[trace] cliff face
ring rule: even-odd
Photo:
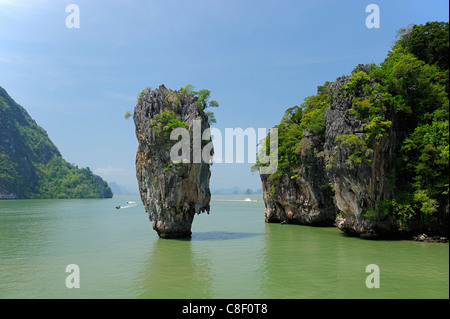
[[[324,170],[325,166],[323,152],[319,152],[323,142],[321,136],[315,135],[305,130],[302,142],[302,147],[298,154],[303,164],[296,168],[296,176],[292,176],[287,173],[283,174],[280,180],[276,182],[271,180],[269,175],[261,175],[263,191],[263,197],[265,204],[265,218],[266,222],[274,222],[309,225],[316,226],[330,226],[334,224],[335,218],[337,212],[332,199],[333,194],[327,183],[327,178]]]
[[[209,127],[208,118],[199,105],[197,97],[186,92],[169,90],[162,85],[158,88],[153,90],[148,89],[143,91],[134,110],[134,119],[136,130],[136,134],[139,144],[136,156],[136,174],[141,198],[154,228],[161,238],[187,238],[191,236],[191,226],[194,216],[205,211],[209,213],[210,207],[210,191],[209,186],[210,170],[209,163],[198,158],[198,154],[195,154],[192,138],[196,131],[204,132]],[[171,141],[169,137],[172,130],[178,127],[185,128],[189,133],[189,143],[184,144],[188,156],[185,163],[179,163],[172,161],[170,153],[176,141]],[[210,137],[202,143],[210,142]]]
[[[425,232],[434,236],[448,236],[448,100],[443,83],[432,83],[428,66],[423,66],[424,74],[417,78],[411,77],[412,72],[417,72],[417,62],[406,74],[414,79],[407,85],[403,85],[408,79],[398,70],[408,64],[399,59],[412,60],[411,56],[396,52],[400,58],[386,61],[393,64],[379,68],[360,65],[348,76],[340,77],[334,82],[318,88],[317,95],[307,98],[301,107],[289,108],[278,127],[279,168],[277,172],[269,176],[261,175],[266,213],[266,222],[294,223],[312,225],[335,225],[347,234],[367,238],[387,238],[411,236]],[[419,87],[421,91],[417,98],[408,100],[411,94],[415,94]],[[440,74],[437,68],[434,73]]]
[[[368,66],[360,66],[353,72],[364,80],[356,80],[350,76],[338,78],[335,82],[325,85],[328,96],[326,109],[320,117],[323,121],[323,129],[317,129],[313,132],[301,124],[304,119],[308,122],[314,122],[312,115],[315,110],[306,104],[300,123],[303,133],[299,139],[295,155],[298,159],[298,164],[284,173],[280,179],[276,180],[266,175],[261,175],[266,209],[266,222],[276,222],[326,226],[335,225],[346,233],[367,238],[385,236],[390,236],[398,230],[399,226],[392,218],[378,213],[382,201],[393,199],[394,187],[391,181],[395,177],[394,156],[397,143],[395,131],[390,127],[383,137],[376,140],[368,138],[367,126],[355,112],[355,103],[366,100],[370,97],[361,89],[364,83],[366,92],[376,87],[376,83],[366,75],[370,72]],[[355,85],[349,93],[348,84],[352,79]]]
[[[359,117],[351,112],[355,99],[365,99],[369,96],[352,94],[345,94],[344,86],[349,80],[350,76],[339,78],[328,86],[330,99],[329,108],[325,113],[326,129],[324,146],[327,157],[326,173],[335,191],[334,201],[341,214],[336,221],[336,225],[346,233],[369,237],[387,236],[396,232],[399,227],[391,218],[374,214],[370,216],[369,212],[378,212],[381,201],[393,199],[394,194],[394,185],[390,180],[395,176],[394,155],[397,142],[395,132],[390,128],[386,136],[376,142],[372,141],[365,142],[368,133],[365,126]],[[369,72],[368,66],[361,66],[357,71]]]
[[[44,129],[37,125],[22,106],[18,105],[8,94],[4,89],[0,87],[0,199],[37,198],[109,198],[113,196],[111,190],[105,181],[92,173],[89,169],[80,169],[65,161],[57,148],[50,139]]]
[[[323,113],[323,129],[316,129],[314,133],[305,126],[295,153],[299,163],[282,173],[281,178],[275,179],[267,175],[261,175],[266,221],[321,226],[330,226],[335,225],[348,234],[369,238],[372,237],[389,236],[397,231],[399,226],[392,218],[372,212],[379,212],[379,204],[394,197],[394,186],[390,181],[395,176],[394,155],[397,144],[396,135],[392,128],[379,139],[366,139],[368,132],[365,124],[355,112],[355,101],[363,101],[369,98],[360,88],[354,88],[349,94],[346,87],[352,76],[346,76],[326,85],[326,89],[328,96],[326,109]],[[314,121],[307,103],[302,118],[309,122]],[[360,66],[354,71],[363,78],[369,71],[368,66]],[[376,85],[373,79],[366,79],[365,85],[373,89]],[[356,80],[356,85],[363,85]]]

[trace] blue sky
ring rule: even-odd
[[[428,21],[448,21],[448,0],[410,1],[342,0],[338,1],[238,0],[176,0],[166,1],[122,0],[97,1],[87,0],[0,0],[0,84],[47,132],[66,160],[81,167],[88,167],[110,182],[114,181],[131,189],[137,189],[134,166],[137,143],[132,120],[123,120],[124,112],[133,109],[139,92],[147,86],[156,87],[163,83],[167,88],[178,89],[188,84],[211,90],[211,98],[219,101],[220,107],[215,110],[218,128],[269,128],[278,123],[287,108],[301,104],[305,97],[315,94],[317,86],[349,73],[359,63],[381,63],[392,45],[397,30],[410,24],[422,24]],[[210,188],[217,189],[237,186],[255,190],[261,187],[258,175],[250,172],[250,164],[213,164]],[[380,7],[380,28],[367,29],[365,7],[372,2]],[[77,4],[80,10],[80,29],[67,29],[65,22],[68,15],[65,11],[68,4]]]

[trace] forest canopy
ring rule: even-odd
[[[45,130],[32,119],[23,107],[17,104],[7,93],[4,89],[0,87],[0,198],[3,193],[5,197],[16,198],[109,198],[113,195],[107,183],[101,177],[94,175],[89,168],[79,168],[75,165],[69,163],[63,159],[59,151],[49,138]]]

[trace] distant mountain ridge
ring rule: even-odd
[[[226,188],[214,189],[211,191],[213,195],[214,194],[247,194],[245,195],[254,194],[262,194],[262,188],[257,189],[256,191],[248,188],[244,190],[237,186],[235,186],[231,188]]]
[[[23,107],[16,103],[1,86],[0,89],[0,199],[58,198],[112,198],[112,192],[106,181],[96,175],[88,168],[79,168],[63,159],[58,149],[49,138],[45,130],[34,121]]]
[[[128,188],[113,181],[108,183],[112,190],[115,196],[116,195],[139,195],[138,191],[133,191],[128,189]]]

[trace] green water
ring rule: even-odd
[[[211,203],[211,214],[197,215],[194,220],[192,240],[164,240],[157,237],[138,198],[124,197],[101,200],[34,200],[0,201],[0,298],[284,298],[449,298],[449,244],[429,244],[407,241],[370,241],[347,237],[335,228],[316,228],[294,225],[264,224],[264,205],[259,195],[249,196],[259,202],[244,202],[245,195],[215,195]],[[66,267],[69,263],[78,265],[80,272],[80,288],[66,288]],[[376,264],[379,268],[380,288],[367,288],[365,282],[370,273],[364,272],[368,264]],[[136,201],[136,204],[125,205],[128,200]],[[116,205],[129,206],[118,211]]]

